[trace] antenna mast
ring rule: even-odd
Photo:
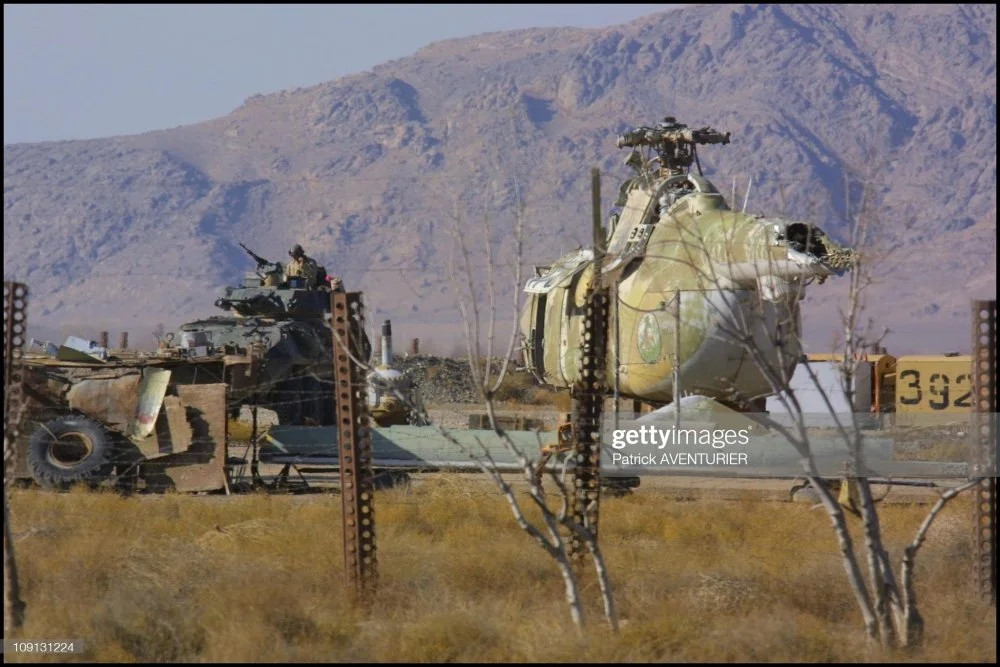
[[[745,213],[747,207],[749,195],[753,180],[753,178],[751,175],[748,185],[743,205],[742,212]]]

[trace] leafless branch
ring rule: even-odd
[[[923,620],[918,610],[916,594],[913,579],[916,556],[925,539],[927,534],[933,523],[948,503],[962,493],[979,485],[986,478],[976,478],[944,492],[939,498],[924,519],[910,544],[905,548],[902,562],[901,577],[903,601],[903,636],[907,646],[921,644],[923,636]]]
[[[568,543],[562,531],[581,536],[588,549],[598,575],[606,617],[611,627],[617,632],[618,625],[608,572],[595,536],[588,526],[579,526],[569,513],[571,492],[564,483],[557,484],[561,497],[561,510],[555,513],[550,507],[545,489],[529,458],[498,424],[492,397],[502,382],[516,342],[521,272],[520,254],[522,250],[523,208],[520,204],[519,186],[515,177],[515,196],[518,201],[515,217],[515,236],[516,252],[514,277],[517,282],[513,310],[515,328],[512,332],[505,361],[494,384],[490,379],[496,312],[495,292],[497,287],[492,265],[493,254],[488,211],[484,211],[485,248],[490,269],[486,272],[488,294],[488,354],[483,375],[478,374],[478,348],[476,344],[482,315],[478,307],[471,253],[465,239],[467,231],[462,223],[463,218],[456,204],[450,216],[460,261],[451,263],[450,276],[455,287],[466,333],[466,345],[469,352],[470,369],[484,404],[494,434],[501,445],[514,459],[528,488],[528,496],[541,513],[541,523],[536,525],[528,520],[512,487],[503,477],[490,451],[481,440],[477,439],[478,451],[471,450],[444,427],[435,424],[436,430],[450,443],[476,463],[480,470],[490,478],[505,498],[517,523],[555,562],[565,585],[567,601],[574,624],[580,629],[583,624],[583,610],[576,573],[569,555]],[[392,394],[425,423],[432,423],[423,406],[415,403],[395,387],[391,387]],[[352,354],[353,361],[365,369],[365,364]],[[343,347],[343,343],[334,331],[337,346]],[[462,277],[455,269],[456,265],[466,273]],[[569,462],[567,457],[563,465],[564,474]]]

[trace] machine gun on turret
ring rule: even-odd
[[[252,251],[242,243],[238,243],[251,257],[257,264],[256,274],[263,279],[266,286],[277,286],[281,281],[284,270],[283,265],[279,262],[272,262],[258,255]]]
[[[255,253],[242,243],[238,244],[254,259],[257,264],[258,268],[262,268],[265,266],[276,264],[265,259]]]
[[[697,156],[697,144],[728,144],[730,140],[730,132],[722,133],[707,126],[700,129],[692,129],[685,125],[677,122],[674,117],[668,116],[655,127],[640,127],[619,136],[616,143],[618,148],[648,146],[655,150],[662,170],[669,176],[685,173],[693,162],[697,165],[700,176],[702,172]],[[626,164],[638,169],[642,162],[634,150]]]

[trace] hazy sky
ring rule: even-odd
[[[602,27],[621,23],[677,5],[616,5],[142,5],[4,5],[4,144],[131,134],[193,123],[227,114],[252,95],[311,85],[368,69],[384,61],[404,57],[433,41],[503,30],[549,26]]]

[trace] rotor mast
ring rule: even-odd
[[[701,168],[697,156],[697,144],[730,144],[730,132],[722,133],[707,126],[699,129],[692,129],[685,125],[677,122],[675,117],[667,116],[655,127],[640,127],[619,136],[616,143],[618,148],[647,146],[656,151],[660,166],[661,175],[667,177],[688,173],[692,163],[696,163],[701,176]],[[634,162],[630,156],[629,163]]]

